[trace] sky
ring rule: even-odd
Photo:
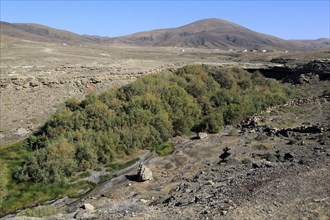
[[[330,38],[330,0],[293,0],[289,1],[281,0],[274,1],[266,0],[251,1],[247,0],[237,1],[239,0],[225,1],[217,0],[209,1],[190,0],[180,1],[173,0],[163,1],[150,0],[148,1],[129,1],[125,0],[119,1],[112,1],[108,0],[98,1],[56,1],[52,0],[38,1],[29,1],[1,0],[1,11],[0,20],[13,23],[36,23],[60,29],[71,31],[78,34],[86,34],[112,37],[125,35],[143,31],[165,28],[169,28],[181,26],[201,19],[212,18],[221,18],[238,24],[255,31],[271,35],[285,39],[316,39],[325,37]]]

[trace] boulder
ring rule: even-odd
[[[138,173],[138,177],[140,181],[142,181],[151,180],[153,176],[152,175],[152,171],[146,166],[142,164],[140,164]]]
[[[197,135],[198,139],[204,139],[208,137],[207,133],[205,132],[199,132]]]

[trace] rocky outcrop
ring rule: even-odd
[[[305,72],[313,72],[319,74],[330,74],[330,59],[326,59],[324,60],[315,60],[311,61],[308,63],[302,66],[301,70]]]
[[[326,132],[326,131],[330,131],[330,127],[329,127],[319,124],[308,126],[304,125],[292,128],[283,128],[281,129],[277,128],[273,128],[267,125],[258,125],[255,121],[251,120],[247,120],[240,125],[240,128],[242,132],[259,132],[264,133],[269,136],[277,136],[281,135],[282,136],[288,137],[290,136],[290,132],[305,133],[313,133],[311,134]]]
[[[303,98],[291,100],[284,104],[283,106],[297,106],[307,104],[318,103],[321,101],[317,98],[319,97],[311,97],[309,98]]]
[[[330,80],[330,59],[325,59],[323,60],[313,60],[307,63],[293,66],[288,65],[284,64],[284,66],[275,66],[271,67],[262,69],[262,68],[256,69],[250,68],[246,70],[253,72],[257,70],[262,73],[265,77],[272,78],[285,82],[296,84],[307,83],[315,83],[319,80]],[[280,59],[271,60],[271,62],[276,63],[284,63],[288,62],[288,59]]]

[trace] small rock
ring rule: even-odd
[[[149,201],[145,199],[141,199],[139,200],[145,204]]]
[[[218,157],[222,160],[219,162],[226,161],[224,160],[232,154],[229,152],[230,148],[226,147],[223,149],[223,153]]]
[[[287,160],[293,160],[294,157],[293,156],[291,153],[287,153],[284,155],[284,159]]]
[[[227,203],[231,204],[233,201],[230,199],[225,199],[224,202]]]
[[[252,167],[255,168],[271,167],[274,165],[269,161],[267,161],[263,159],[264,160],[256,161],[252,162]]]
[[[31,87],[36,87],[40,84],[36,81],[31,81],[30,84]]]
[[[30,131],[24,128],[19,128],[15,133],[16,135],[23,136],[28,135],[26,134],[32,133]]]
[[[94,206],[88,203],[86,203],[82,206],[81,207],[82,209],[89,210],[91,211],[95,209]]]
[[[214,183],[212,180],[208,180],[210,181],[207,181],[206,185],[212,185],[213,187]]]
[[[78,211],[74,217],[74,219],[81,220],[91,219],[95,219],[95,213],[90,211],[83,210],[79,210],[81,211]]]
[[[191,189],[187,189],[186,188],[185,193],[189,193],[193,191]]]
[[[229,211],[223,210],[221,212],[222,215],[226,215],[228,212]]]

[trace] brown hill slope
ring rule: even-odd
[[[321,39],[311,40],[290,40],[290,42],[292,42],[296,44],[300,44],[302,48],[303,47],[306,47],[307,50],[318,50],[322,49],[330,51],[330,39],[328,38],[319,38]]]
[[[9,37],[16,39],[43,42],[63,43],[74,44],[127,44],[141,46],[167,46],[190,47],[215,48],[222,49],[255,49],[304,51],[305,50],[329,50],[329,39],[325,38],[314,40],[284,40],[273,36],[260,33],[250,30],[244,27],[231,22],[220,19],[204,19],[193,23],[176,28],[162,29],[137,33],[125,36],[114,38],[104,37],[89,35],[79,35],[74,33],[37,24],[25,24],[0,22],[1,32],[1,36],[3,40]]]
[[[0,22],[1,36],[17,38],[23,40],[35,41],[40,42],[56,42],[60,43],[79,44],[92,44],[96,42],[92,39],[90,39],[68,31],[62,30],[57,29],[37,24],[18,23],[14,23]]]
[[[164,29],[142,32],[112,39],[108,42],[131,44],[154,46],[168,46],[191,47],[200,47],[226,49],[232,48],[239,49],[274,49],[297,50],[309,50],[322,48],[322,44],[315,48],[310,42],[292,41],[285,40],[272,36],[256,32],[239,25],[220,19],[205,19],[203,20],[197,21],[187,25],[176,28]]]

